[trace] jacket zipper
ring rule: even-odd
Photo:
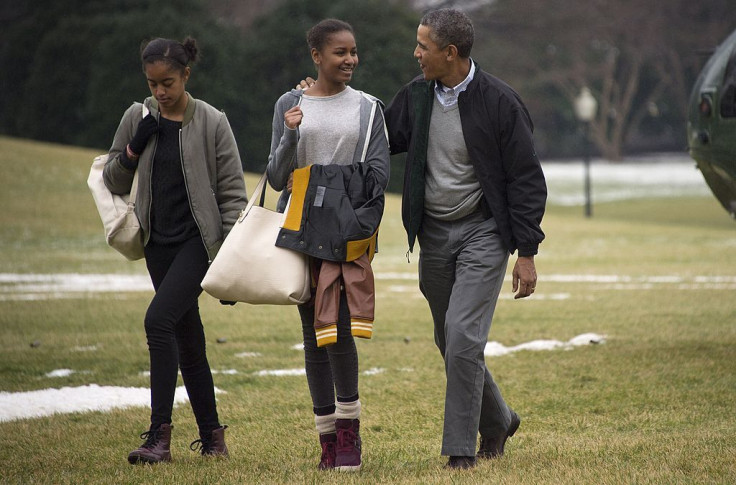
[[[151,156],[150,168],[149,173],[149,193],[148,220],[148,233],[145,241],[144,242],[144,247],[150,239],[151,229],[151,211],[152,205],[153,183],[153,179],[152,174],[154,167],[154,163],[155,155],[157,148],[158,136],[157,134],[154,143],[154,147],[153,152]],[[157,115],[157,124],[160,123],[160,110]]]
[[[209,250],[204,239],[204,236],[192,205],[191,197],[189,187],[188,185],[186,172],[184,166],[184,161],[182,147],[182,129],[179,129],[179,146],[181,165],[185,186],[187,197],[189,203],[190,211],[196,224],[205,249],[207,253],[208,259],[208,264],[212,264],[212,259],[210,255]]]

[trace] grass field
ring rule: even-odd
[[[492,483],[505,484],[736,483],[736,225],[712,197],[651,198],[596,204],[593,219],[583,219],[581,207],[549,206],[543,225],[547,237],[536,260],[540,280],[533,298],[514,302],[509,281],[498,306],[490,339],[511,346],[538,339],[566,340],[588,331],[607,336],[605,343],[567,350],[520,352],[486,359],[506,398],[522,417],[521,428],[508,444],[506,456],[463,472],[446,471],[440,451],[444,386],[443,364],[433,343],[429,311],[416,286],[416,252],[408,264],[397,196],[390,196],[381,233],[381,251],[375,261],[378,297],[374,339],[359,342],[364,464],[361,473],[350,475],[316,471],[319,450],[304,376],[259,376],[258,371],[303,368],[303,353],[292,348],[302,340],[295,307],[222,306],[205,294],[200,301],[208,339],[208,354],[215,376],[221,421],[228,424],[229,460],[205,460],[187,448],[197,433],[189,404],[179,405],[174,413],[173,464],[137,467],[127,465],[126,454],[141,443],[137,435],[147,428],[148,410],[141,406],[105,412],[83,412],[0,422],[0,483]],[[142,321],[151,291],[89,292],[23,299],[13,297],[12,283],[0,283],[0,391],[15,392],[88,385],[146,387],[148,360]],[[144,262],[129,263],[107,246],[85,179],[95,151],[0,137],[0,207],[0,274],[146,274]],[[47,377],[55,368],[77,371],[65,377]],[[248,190],[254,187],[257,175],[247,174]]]

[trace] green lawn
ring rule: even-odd
[[[540,280],[533,298],[513,301],[509,281],[499,302],[490,339],[511,346],[539,339],[565,340],[590,331],[607,336],[604,344],[550,351],[525,351],[486,359],[507,400],[523,418],[520,429],[508,443],[506,456],[464,472],[447,472],[440,451],[444,386],[443,365],[433,342],[429,311],[416,286],[416,252],[407,263],[405,238],[400,224],[398,196],[389,196],[375,264],[378,296],[374,339],[358,342],[361,370],[379,369],[360,376],[364,468],[357,475],[317,472],[319,450],[305,377],[257,377],[258,370],[302,368],[304,355],[291,347],[302,340],[296,308],[238,305],[226,308],[205,294],[200,300],[208,338],[209,360],[214,371],[237,371],[215,375],[221,421],[229,425],[227,440],[232,456],[227,460],[205,460],[187,448],[197,433],[189,405],[175,408],[172,464],[130,467],[126,454],[141,443],[137,435],[147,428],[148,411],[144,406],[109,412],[74,413],[0,423],[0,483],[496,483],[503,484],[736,483],[736,250],[736,224],[712,197],[637,200],[595,205],[593,219],[583,219],[581,207],[549,206],[543,225],[547,237],[536,260]],[[0,391],[15,392],[86,385],[146,387],[148,360],[142,321],[151,292],[91,293],[73,297],[19,300],[13,297],[12,284],[0,282]],[[108,247],[85,180],[95,151],[0,137],[0,170],[4,183],[0,195],[0,274],[109,273],[146,275],[144,262],[129,263]],[[46,377],[49,371],[67,368],[78,372],[66,377]],[[258,174],[246,174],[247,189],[253,190]]]

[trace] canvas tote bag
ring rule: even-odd
[[[143,233],[139,221],[135,213],[135,200],[138,182],[138,170],[136,170],[132,184],[130,194],[120,195],[112,194],[105,185],[103,179],[103,170],[109,155],[105,154],[96,157],[93,161],[87,182],[89,188],[91,192],[104,227],[107,244],[119,252],[129,260],[138,260],[144,257],[143,246],[144,248]],[[142,118],[150,112],[146,106],[142,105]]]
[[[226,301],[234,301],[252,304],[292,305],[306,303],[310,297],[310,274],[308,257],[302,253],[274,246],[285,214],[264,208],[266,176],[265,172],[257,185],[248,205],[241,213],[210,266],[201,284],[202,288],[213,297]]]

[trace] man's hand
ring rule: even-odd
[[[315,84],[315,80],[311,77],[307,76],[305,80],[301,80],[296,86],[295,88],[298,89],[305,91],[310,87]]]
[[[534,262],[534,256],[524,257],[518,257],[512,272],[512,291],[517,292],[513,299],[524,298],[530,296],[535,290],[537,279],[537,275]]]

